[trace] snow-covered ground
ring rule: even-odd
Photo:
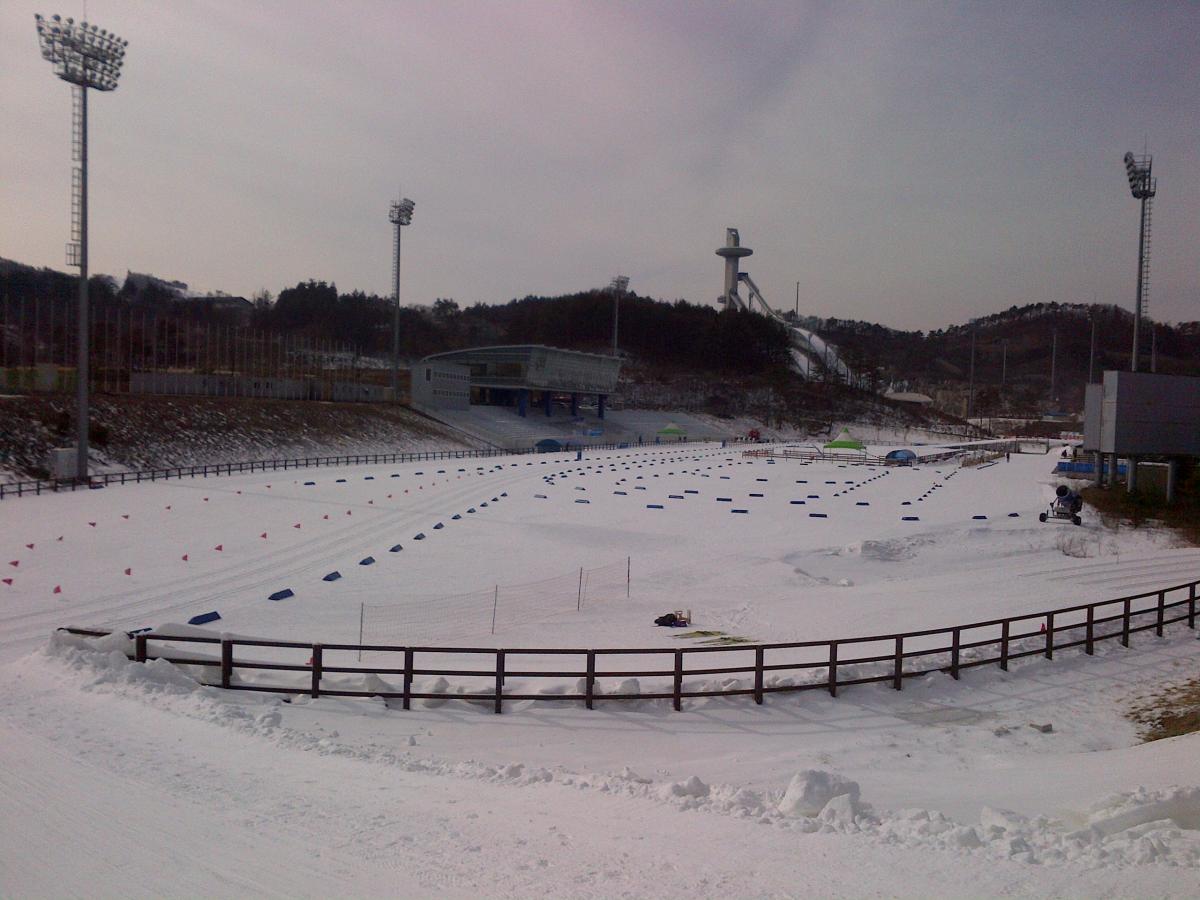
[[[462,700],[403,709],[376,699],[296,698],[218,691],[166,662],[129,663],[105,641],[50,636],[56,625],[161,626],[218,609],[220,632],[311,641],[367,641],[494,646],[693,646],[700,641],[651,624],[662,611],[691,608],[695,627],[758,641],[822,639],[953,625],[1165,587],[1199,577],[1200,553],[1153,531],[1105,528],[1085,510],[1083,528],[1036,522],[1053,492],[1053,454],[971,469],[943,463],[901,470],[749,458],[712,444],[644,450],[317,470],[119,487],[0,503],[0,541],[7,584],[0,585],[0,896],[10,896],[764,896],[1193,896],[1200,892],[1200,743],[1194,735],[1141,745],[1124,712],[1142,696],[1200,675],[1195,634],[1180,626],[1135,635],[1130,650],[1104,641],[1091,659],[1070,651],[1014,664],[1007,674],[991,666],[908,681],[902,693],[880,685],[843,689],[836,701],[821,692],[688,700],[680,713],[666,701],[599,702],[592,712],[567,701],[511,701],[501,716]],[[266,596],[285,587],[296,595],[276,603]]]

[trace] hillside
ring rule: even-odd
[[[1099,305],[1042,303],[1019,307],[931,332],[905,332],[866,322],[835,319],[807,319],[804,324],[827,336],[840,347],[852,366],[876,371],[880,384],[895,383],[933,395],[945,391],[964,395],[970,380],[972,332],[975,338],[975,414],[1032,414],[1051,409],[1080,410],[1088,377],[1093,321],[1096,335],[1095,378],[1105,369],[1129,367],[1134,315],[1121,307]],[[1155,324],[1155,368],[1160,373],[1200,375],[1200,321],[1175,324]],[[1151,370],[1151,336],[1149,323],[1143,323],[1139,369]],[[1054,387],[1051,391],[1052,354],[1057,333]]]

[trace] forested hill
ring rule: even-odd
[[[898,330],[872,323],[839,319],[801,319],[801,323],[830,339],[855,371],[865,373],[880,389],[891,385],[931,391],[965,389],[971,378],[972,339],[975,345],[975,409],[982,412],[1021,407],[1079,408],[1089,372],[1092,326],[1097,334],[1093,373],[1129,366],[1133,319],[1131,312],[1115,306],[1035,303],[928,332]],[[363,354],[385,356],[391,351],[393,308],[389,299],[357,291],[342,294],[333,283],[310,280],[282,290],[276,297],[264,289],[240,304],[216,304],[170,291],[172,282],[129,276],[122,285],[105,275],[90,280],[97,318],[108,307],[138,309],[155,316],[183,316],[195,322],[208,320],[354,346]],[[619,303],[619,350],[642,371],[657,370],[666,375],[781,375],[789,362],[787,330],[757,313],[725,311],[680,300],[667,302],[625,293]],[[464,308],[452,299],[437,299],[433,305],[401,308],[401,352],[407,359],[470,346],[534,342],[591,352],[611,353],[614,297],[609,291],[591,290],[558,297],[529,296],[498,304],[477,304]],[[7,313],[4,340],[13,344],[29,337],[14,329],[22,302],[73,304],[79,282],[73,275],[0,260],[0,298]],[[1153,326],[1154,366],[1163,373],[1200,374],[1200,321]],[[1151,369],[1151,327],[1143,325],[1141,369]]]

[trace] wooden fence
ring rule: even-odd
[[[439,647],[307,643],[208,636],[176,636],[151,632],[133,633],[133,660],[163,659],[177,664],[218,668],[221,688],[274,693],[400,699],[405,710],[415,700],[484,702],[500,714],[504,701],[577,701],[592,709],[597,701],[669,699],[679,711],[685,698],[750,695],[760,705],[766,694],[825,689],[835,698],[841,687],[884,682],[901,691],[904,680],[942,671],[957,679],[963,669],[995,664],[1005,671],[1013,660],[1081,647],[1090,656],[1099,641],[1118,640],[1128,648],[1131,634],[1152,629],[1160,638],[1166,625],[1186,621],[1187,627],[1195,629],[1197,581],[1114,599],[948,628],[832,640],[705,647],[604,649]],[[522,689],[505,693],[507,679],[581,679],[583,693],[537,693]],[[235,649],[270,648],[311,654],[303,664],[235,658]],[[598,679],[659,678],[659,689],[635,693],[606,693],[596,688]],[[352,689],[335,676],[401,676],[399,690]],[[470,692],[456,692],[454,684],[438,692],[414,689],[414,679],[427,676],[476,680]],[[238,671],[292,672],[293,683],[249,683],[236,676]],[[167,647],[151,652],[163,643],[219,645],[220,658],[186,655]],[[602,664],[615,657],[666,661],[670,667],[610,667]],[[722,686],[685,686],[683,679],[717,675],[747,677]],[[822,669],[818,678],[801,683],[767,683],[767,677]],[[350,665],[351,654],[388,655],[398,665]],[[110,632],[64,627],[71,634],[103,637]],[[688,664],[712,658],[713,654],[725,654],[719,665]],[[582,660],[583,669],[559,665],[559,659]]]

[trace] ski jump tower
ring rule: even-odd
[[[724,278],[724,291],[717,301],[728,309],[753,309],[755,302],[762,313],[779,321],[788,330],[795,369],[806,379],[831,379],[859,386],[861,381],[840,357],[835,347],[813,332],[788,319],[769,305],[748,272],[739,272],[739,260],[753,254],[752,248],[741,246],[738,228],[726,228],[726,244],[715,251],[725,261]],[[746,285],[746,298],[739,294],[739,284]]]
[[[725,263],[724,286],[724,291],[718,301],[725,305],[743,306],[743,304],[738,294],[739,270],[739,259],[753,254],[752,248],[741,247],[738,229],[734,228],[726,228],[726,245],[716,250],[716,254],[724,259]]]

